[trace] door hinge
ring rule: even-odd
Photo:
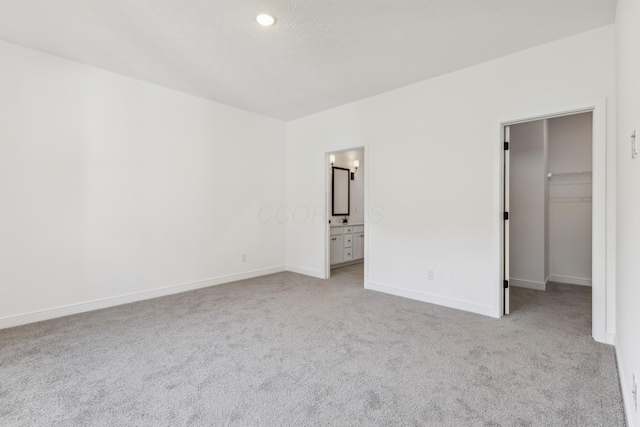
[[[504,145],[504,150],[509,150],[509,142],[506,142],[505,140]]]
[[[508,280],[504,280],[503,284],[505,289],[509,288],[509,284]]]
[[[509,214],[508,212],[504,212],[503,215],[504,220],[508,220],[509,218]]]

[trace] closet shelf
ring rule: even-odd
[[[558,172],[548,173],[548,178],[551,184],[560,185],[590,185],[592,182],[592,171],[578,171],[576,172]]]

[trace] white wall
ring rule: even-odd
[[[0,41],[0,221],[0,327],[17,324],[191,288],[281,269],[285,263],[285,224],[268,218],[269,209],[285,203],[285,123],[225,106]],[[201,281],[205,282],[157,291],[161,288]],[[247,263],[241,263],[241,253],[249,254]]]
[[[549,255],[551,281],[591,286],[592,272],[592,202],[587,198],[592,196],[592,185],[585,184],[571,185],[558,185],[556,181],[552,181],[550,187],[549,220]],[[592,112],[555,118],[548,120],[549,154],[549,172],[554,173],[592,171]]]
[[[354,169],[353,164],[354,160],[359,160],[359,167],[354,176],[354,180],[350,181],[350,214],[348,222],[353,224],[364,223],[364,179],[365,167],[364,150],[351,150],[349,151],[334,153],[335,157],[335,166],[350,169],[353,173]],[[331,216],[331,224],[342,224],[343,216]],[[331,192],[331,181],[329,181],[329,192]],[[331,196],[329,199],[329,207],[331,210]],[[331,180],[331,175],[328,179]]]
[[[614,150],[615,132],[614,27],[608,26],[521,52],[287,123],[287,201],[289,209],[304,208],[312,212],[325,206],[325,153],[360,146],[367,150],[368,198],[368,273],[366,287],[493,316],[499,315],[500,251],[500,146],[499,124],[504,118],[607,98],[608,118],[607,135],[609,152]],[[287,228],[287,262],[290,267],[318,276],[323,275],[326,240],[323,216],[312,215],[289,220]],[[607,297],[613,315],[612,283],[608,283]],[[435,281],[426,280],[427,270],[435,270]]]
[[[544,290],[546,281],[545,267],[547,255],[546,248],[546,183],[545,120],[539,120],[510,126],[510,189],[509,222],[510,244],[510,281],[512,285]]]
[[[630,136],[634,129],[640,129],[640,51],[640,1],[619,0],[617,4],[616,26],[617,82],[618,107],[617,118],[618,139],[617,190],[618,199],[617,220],[617,315],[616,350],[629,426],[640,426],[640,418],[632,402],[631,386],[632,374],[635,373],[637,381],[640,375],[640,295],[640,158],[631,159]]]

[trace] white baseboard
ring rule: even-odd
[[[286,271],[292,272],[300,274],[317,278],[321,279],[325,278],[323,273],[320,271],[305,268],[293,266],[286,266]]]
[[[614,334],[614,339],[615,355],[617,363],[618,371],[620,382],[621,393],[623,398],[623,405],[625,412],[627,424],[630,427],[634,427],[634,417],[635,405],[632,401],[632,396],[629,390],[632,390],[629,388],[627,388],[630,382],[631,378],[627,378],[627,374],[624,370],[623,366],[621,362],[616,339]]]
[[[90,311],[129,303],[188,291],[212,286],[266,275],[281,272],[286,270],[285,266],[280,266],[241,273],[193,282],[138,292],[63,306],[31,312],[0,318],[0,329],[12,327]]]
[[[365,289],[377,291],[393,295],[407,298],[438,305],[461,310],[483,315],[492,317],[496,317],[496,315],[494,307],[481,305],[469,302],[446,297],[439,296],[417,291],[382,284],[373,282],[369,282],[365,284]]]
[[[365,263],[364,262],[364,259],[357,259],[359,260],[352,261],[348,261],[343,263],[335,264],[331,265],[330,268],[331,270],[340,268],[352,265]]]
[[[550,275],[549,280],[553,282],[578,285],[585,286],[592,286],[592,280],[590,279],[579,278],[567,276],[555,275]]]
[[[509,278],[509,285],[512,286],[531,289],[543,291],[547,290],[546,289],[546,282],[540,282],[530,281],[521,279]]]

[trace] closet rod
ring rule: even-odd
[[[585,175],[592,175],[592,171],[581,171],[577,172],[562,172],[548,173],[548,177],[567,177]]]

